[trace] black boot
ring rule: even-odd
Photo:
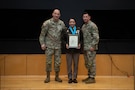
[[[78,83],[77,79],[73,79],[73,81],[71,82]]]
[[[68,83],[72,83],[72,79],[70,79],[69,78]]]
[[[55,81],[59,82],[63,82],[62,81],[59,77],[59,72],[56,72],[55,75]]]
[[[50,82],[50,72],[47,72],[47,77],[45,81],[44,79],[44,83],[46,83]]]

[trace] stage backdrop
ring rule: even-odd
[[[54,1],[48,0],[1,0],[0,3],[0,21],[1,19],[0,26],[1,24],[0,31],[1,29],[0,36],[0,53],[42,53],[44,52],[40,50],[40,46],[38,40],[39,35],[41,30],[41,26],[44,21],[51,17],[52,10],[55,8],[59,8],[61,11],[61,18],[65,23],[68,28],[68,19],[72,17],[76,18],[77,24],[77,26],[81,27],[83,23],[82,20],[82,13],[85,11],[89,12],[92,18],[92,22],[93,20],[97,25],[99,29],[100,39],[99,49],[98,53],[135,53],[134,49],[135,43],[134,44],[135,38],[134,25],[135,17],[135,1],[133,0],[80,0],[65,0],[52,0]],[[64,54],[64,48],[63,50],[62,48],[63,52]]]

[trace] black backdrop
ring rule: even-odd
[[[35,10],[19,9],[2,9],[0,10],[1,12],[1,18],[0,16],[1,24],[1,28],[0,28],[2,31],[0,34],[0,38],[3,39],[38,39],[41,29],[42,24],[44,21],[45,20],[51,17],[52,10]]]
[[[44,53],[40,50],[40,46],[38,40],[41,24],[42,26],[43,21],[51,17],[51,13],[53,8],[58,8],[61,10],[61,14],[62,14],[61,18],[68,26],[68,22],[67,20],[71,17],[72,17],[76,18],[78,26],[82,26],[82,14],[85,10],[89,12],[92,17],[92,21],[93,21],[97,24],[99,28],[100,38],[100,42],[99,49],[98,53],[134,53],[135,38],[134,25],[135,17],[135,1],[133,0],[52,0],[54,1],[48,0],[0,0],[0,21],[1,19],[0,26],[1,24],[0,31],[1,29],[0,36],[0,53]]]
[[[51,9],[43,10],[37,10],[19,9],[1,9],[1,18],[0,16],[1,23],[0,23],[1,25],[0,30],[1,28],[0,38],[3,39],[38,39],[41,29],[42,28],[40,28],[44,20],[49,19],[51,16],[52,11]],[[99,29],[100,39],[135,39],[135,32],[134,23],[131,23],[135,21],[135,10],[84,10],[87,11],[92,17],[92,21],[96,23]],[[82,23],[82,19],[79,23],[79,20],[77,20],[79,24],[77,25],[81,27]],[[66,24],[69,22],[65,22]]]

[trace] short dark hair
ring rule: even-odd
[[[88,14],[89,16],[91,15],[87,12],[83,12],[83,16],[84,14]]]
[[[76,19],[74,18],[69,18],[68,22],[69,21],[71,20],[69,19],[74,19],[75,23],[76,21]]]

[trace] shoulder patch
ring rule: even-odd
[[[50,21],[51,20],[46,20],[45,22],[44,20],[43,26],[46,26]]]

